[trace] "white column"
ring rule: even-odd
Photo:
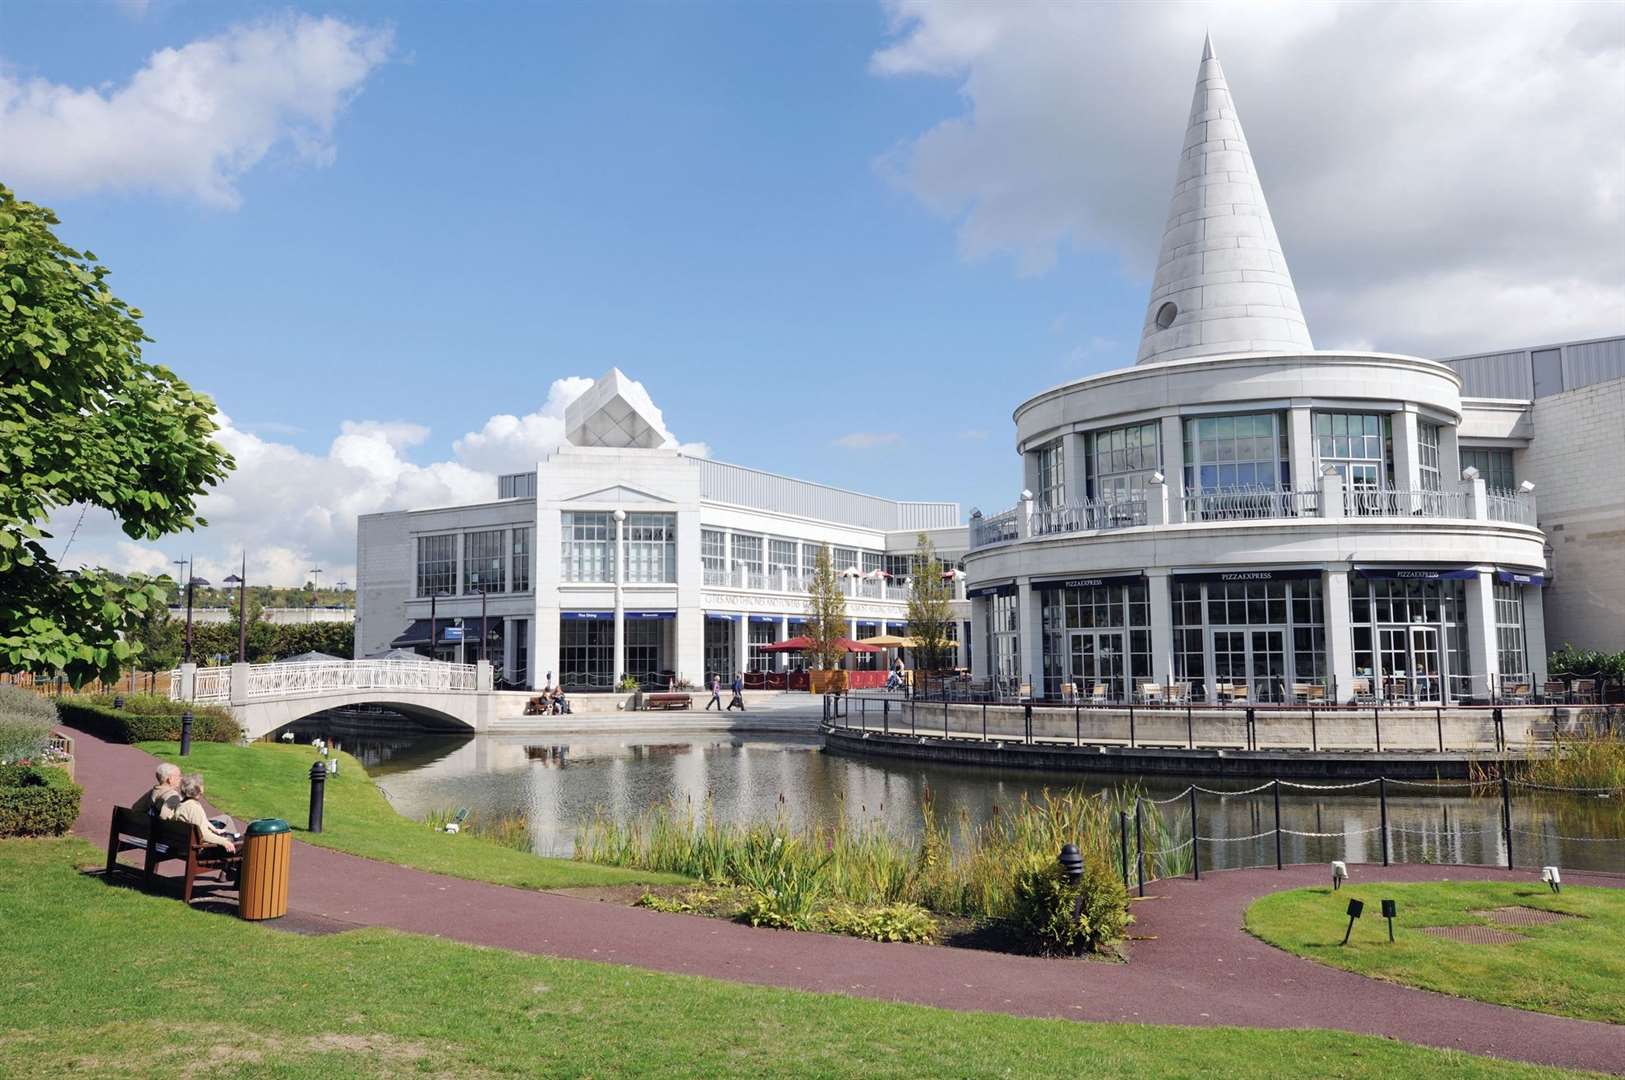
[[[1063,438],[1063,460],[1065,489],[1064,494],[1066,503],[1075,504],[1084,502],[1087,498],[1087,456],[1085,451],[1086,437],[1084,433],[1078,432],[1066,434]]]
[[[1322,518],[1340,519],[1345,517],[1345,488],[1342,475],[1334,470],[1329,470],[1316,478],[1319,491],[1319,501],[1318,516]]]
[[[1166,568],[1150,568],[1146,569],[1152,653],[1151,680],[1166,685],[1173,683],[1173,637],[1170,571]]]
[[[1403,491],[1415,491],[1421,488],[1420,478],[1418,416],[1414,411],[1408,410],[1393,415],[1394,487]]]
[[[612,575],[614,583],[613,673],[613,677],[618,683],[625,671],[625,622],[624,577],[624,535],[625,511],[617,508],[613,514],[615,525],[614,564]]]
[[[1154,527],[1166,526],[1170,521],[1171,505],[1168,482],[1158,483],[1154,481],[1146,485],[1145,492],[1147,503],[1147,525]]]
[[[1294,404],[1288,411],[1289,462],[1291,471],[1291,484],[1294,491],[1316,491],[1318,480],[1315,464],[1312,419],[1312,410],[1309,406]]]
[[[553,685],[557,685],[562,673],[560,669],[561,615],[558,606],[539,607],[536,613],[533,649],[531,655],[532,687],[543,687],[551,677]]]
[[[1465,582],[1465,598],[1469,659],[1474,686],[1474,696],[1479,697],[1499,691],[1499,662],[1493,587],[1493,572],[1481,571]]]
[[[1326,669],[1332,678],[1337,702],[1352,701],[1354,680],[1352,629],[1350,621],[1350,574],[1348,570],[1324,570],[1322,577],[1322,608],[1325,625]],[[1334,700],[1330,696],[1334,691],[1328,689],[1328,700]]]
[[[733,665],[735,672],[742,674],[747,668],[748,652],[748,635],[749,617],[748,613],[740,612],[734,626]],[[731,674],[723,680],[727,682],[731,680]]]
[[[723,528],[725,569],[727,573],[727,583],[732,586],[740,584],[734,578],[735,566],[733,554],[732,533],[731,529]]]
[[[1184,485],[1183,434],[1181,418],[1177,415],[1161,417],[1159,434],[1161,470],[1165,475],[1169,496],[1169,522],[1184,522]]]
[[[230,669],[229,698],[231,705],[247,704],[248,696],[249,664],[244,662],[232,663]]]
[[[1540,690],[1548,676],[1546,638],[1543,607],[1544,589],[1533,586],[1521,586],[1523,614],[1525,650],[1533,690]]]
[[[1033,695],[1041,695],[1043,686],[1043,654],[1042,611],[1039,593],[1032,589],[1028,580],[1020,580],[1017,586],[1018,644],[1020,668],[1016,676],[1019,684],[1031,683]]]
[[[703,609],[690,607],[679,607],[675,623],[676,655],[673,667],[679,679],[685,679],[696,686],[700,686],[705,677],[704,644],[705,621]]]
[[[780,616],[777,626],[776,639],[779,643],[789,639],[788,627],[788,616]],[[775,670],[782,672],[788,669],[788,654],[782,652],[775,654]]]
[[[1440,470],[1443,490],[1449,491],[1451,480],[1460,476],[1461,468],[1457,425],[1451,424],[1441,424],[1439,444]]]
[[[971,614],[970,655],[972,675],[974,679],[986,679],[990,677],[992,670],[989,660],[989,643],[987,633],[987,606],[990,601],[984,597],[974,597],[970,599]]]

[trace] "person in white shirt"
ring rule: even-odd
[[[183,777],[180,783],[180,793],[182,800],[173,813],[175,819],[197,827],[203,842],[207,845],[220,847],[229,852],[235,852],[236,846],[233,840],[216,829],[201,801],[204,790],[204,785],[201,777],[194,774]]]

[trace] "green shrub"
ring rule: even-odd
[[[63,723],[112,742],[131,743],[146,741],[178,741],[181,734],[181,714],[189,708],[193,713],[192,739],[202,742],[236,742],[241,736],[241,729],[227,709],[218,706],[174,701],[154,695],[133,695],[125,700],[125,709],[113,709],[111,696],[99,695],[92,697],[64,698],[57,703]]]
[[[822,913],[818,921],[823,930],[883,942],[906,942],[927,943],[935,940],[938,930],[937,923],[925,909],[910,903],[897,903],[865,908],[846,904],[835,904]]]
[[[1029,947],[1043,955],[1072,954],[1084,951],[1095,952],[1123,935],[1129,922],[1127,893],[1121,882],[1103,861],[1086,856],[1082,881],[1076,887],[1067,880],[1064,872],[1056,860],[1029,863],[1015,877],[1013,902],[1009,922]],[[1083,902],[1078,911],[1080,892]]]
[[[0,836],[60,836],[71,828],[79,813],[82,789],[71,782],[64,770],[0,764]]]
[[[0,686],[0,762],[13,762],[25,759],[37,759],[44,753],[51,730],[58,722],[57,710],[51,701],[33,692],[10,686]]]

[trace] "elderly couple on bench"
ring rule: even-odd
[[[211,818],[201,802],[204,788],[200,776],[182,776],[175,764],[163,763],[156,769],[156,784],[129,807],[113,808],[106,867],[108,874],[116,870],[118,853],[135,848],[146,852],[142,874],[150,884],[157,864],[166,859],[185,860],[186,866],[181,895],[189,903],[199,871],[218,870],[223,880],[234,880],[241,863],[234,823],[228,818]]]

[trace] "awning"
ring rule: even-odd
[[[430,631],[431,619],[416,619],[405,628],[391,643],[391,648],[409,648],[414,646],[430,644]],[[440,644],[455,643],[463,640],[463,628],[454,624],[451,619],[436,620],[437,625],[435,630]]]
[[[1368,578],[1433,581],[1444,580],[1466,580],[1476,578],[1479,572],[1476,567],[1466,566],[1414,567],[1392,566],[1358,566],[1354,569],[1361,576]]]
[[[748,616],[748,621],[752,623],[767,623],[776,625],[780,620],[781,616],[776,615],[756,614],[752,614]]]
[[[571,621],[583,620],[590,621],[612,621],[614,617],[613,611],[561,611],[560,615],[561,619]]]
[[[661,620],[675,620],[676,612],[672,610],[664,611],[623,611],[624,618],[629,620],[633,619],[646,620],[652,619]]]
[[[1184,582],[1234,583],[1264,582],[1296,580],[1319,580],[1324,572],[1319,568],[1263,568],[1209,571],[1173,571],[1175,577]]]
[[[999,584],[979,586],[974,588],[967,589],[967,597],[974,598],[1017,595],[1017,586],[1012,582]]]
[[[906,634],[907,630],[907,622],[887,622],[885,625],[886,632],[892,634]]]
[[[1092,576],[1085,575],[1061,578],[1033,579],[1030,586],[1035,590],[1048,591],[1064,589],[1144,585],[1145,577],[1139,573],[1134,575]]]
[[[705,612],[705,619],[712,620],[734,622],[740,621],[742,615],[735,613],[729,613],[709,612]]]
[[[1527,571],[1497,569],[1496,578],[1499,583],[1524,585],[1536,587],[1541,587],[1548,583],[1548,579],[1544,574]]]
[[[614,621],[615,611],[608,611],[561,611],[560,618],[566,620]],[[675,619],[675,611],[625,611],[623,615],[625,620],[669,619]],[[464,617],[465,625],[478,621]]]

